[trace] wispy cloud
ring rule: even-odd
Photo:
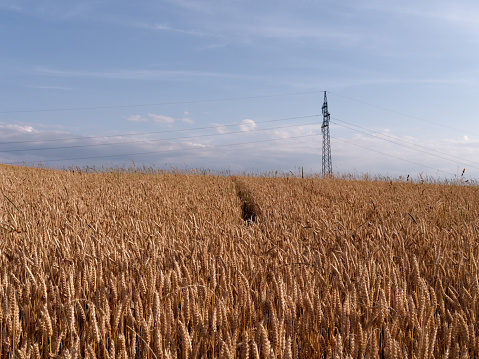
[[[140,123],[141,122],[150,122],[158,124],[164,124],[171,125],[176,122],[182,122],[192,124],[195,122],[189,116],[188,118],[189,113],[185,111],[185,117],[181,118],[174,118],[170,116],[162,115],[151,113],[148,114],[147,117],[143,117],[140,115],[133,115],[127,118],[127,121]]]
[[[0,9],[7,10],[7,11],[22,12],[26,9],[22,6],[14,4],[7,4],[9,3],[4,4],[0,3]]]
[[[35,2],[16,0],[3,0],[0,4],[0,9],[18,12],[40,17],[53,17],[63,19],[68,19],[84,17],[88,16],[90,18],[98,12],[98,10],[102,5],[102,1],[87,1],[87,0],[79,2],[64,2],[50,1],[46,0],[41,2]]]
[[[70,87],[52,86],[30,86],[31,88],[42,89],[48,90],[52,90],[69,91],[74,89]]]
[[[285,78],[278,81],[279,84],[288,86],[299,89],[316,89],[319,81],[323,87],[332,91],[336,89],[357,88],[361,88],[365,86],[385,86],[408,85],[412,86],[423,85],[434,85],[479,87],[479,76],[475,69],[452,69],[451,72],[432,77],[426,74],[419,74],[416,76],[400,76],[400,74],[392,74],[388,72],[370,71],[357,71],[354,75],[348,76],[340,74],[330,78],[301,77],[299,76],[292,77],[291,79]],[[343,71],[348,74],[348,69]]]
[[[214,49],[223,48],[227,46],[227,44],[223,43],[217,43],[215,44],[211,44],[205,45],[200,47],[200,50],[207,50]]]
[[[427,77],[423,78],[417,77],[413,78],[401,77],[394,77],[384,74],[383,76],[379,76],[375,78],[371,77],[367,77],[352,79],[338,79],[334,86],[338,88],[359,87],[371,85],[412,85],[410,86],[419,85],[449,85],[472,86],[476,87],[479,86],[479,80],[478,80],[472,76],[462,76],[458,74],[456,77],[452,76],[432,78]]]
[[[435,20],[441,22],[441,26],[452,26],[457,29],[463,29],[469,32],[473,35],[479,35],[479,23],[477,20],[477,16],[479,9],[477,2],[465,1],[457,1],[451,2],[441,1],[407,2],[398,2],[393,5],[388,3],[374,1],[361,5],[367,8],[396,16],[416,17],[424,19]]]
[[[239,75],[228,73],[201,71],[175,70],[132,70],[102,71],[70,70],[56,69],[44,67],[37,67],[32,70],[38,74],[63,77],[80,77],[97,78],[112,79],[135,80],[156,80],[161,78],[176,79],[200,77],[230,78],[239,77]]]
[[[10,124],[0,123],[0,127],[2,130],[2,135],[10,137],[15,136],[23,134],[31,134],[39,132],[33,128],[35,127],[28,125]]]
[[[349,44],[358,42],[359,38],[359,34],[358,33],[341,30],[336,30],[321,26],[301,23],[283,23],[279,18],[277,22],[269,23],[264,23],[260,21],[244,24],[236,24],[235,32],[239,36],[251,39],[256,38],[290,40],[334,40],[348,43]]]
[[[304,17],[304,9],[300,10],[301,6],[308,3],[301,2],[298,10],[293,10],[284,11],[275,7],[273,2],[266,6],[260,5],[255,7],[255,11],[250,10],[252,5],[245,2],[229,2],[227,6],[211,1],[197,2],[177,0],[169,1],[172,6],[180,8],[182,12],[189,15],[186,22],[191,28],[185,29],[186,26],[172,26],[167,23],[143,24],[139,26],[157,30],[170,31],[196,36],[216,38],[221,43],[204,46],[203,49],[222,47],[225,42],[231,43],[238,42],[242,44],[274,39],[283,41],[318,40],[329,40],[348,44],[357,43],[361,35],[357,31],[338,26],[326,17],[312,20]],[[315,10],[314,5],[310,10]]]
[[[207,1],[201,1],[181,0],[165,0],[174,6],[176,6],[188,11],[198,13],[206,14],[210,14],[214,12],[216,6],[214,3]]]
[[[173,32],[180,33],[182,34],[195,36],[202,37],[206,36],[206,34],[202,32],[192,29],[185,30],[185,29],[178,28],[172,27],[169,25],[165,23],[156,23],[152,25],[150,24],[142,24],[138,25],[138,27],[156,30]]]
[[[385,11],[392,12],[398,14],[410,15],[440,20],[463,25],[473,25],[477,26],[477,15],[479,8],[476,3],[472,4],[471,2],[466,3],[459,1],[453,3],[447,2],[439,2],[435,1],[430,3],[427,2],[423,3],[414,2],[413,4],[402,3],[394,6],[381,7]]]

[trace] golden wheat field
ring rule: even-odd
[[[362,180],[236,177],[179,173],[137,173],[133,171],[94,173],[0,166],[0,354],[2,358],[406,358],[479,358],[479,208],[479,187],[472,186]]]

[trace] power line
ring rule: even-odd
[[[180,152],[195,150],[203,150],[226,147],[260,143],[265,143],[293,139],[312,137],[317,136],[317,134],[312,134],[308,135],[294,136],[282,138],[277,138],[266,140],[251,141],[201,147],[191,147],[179,149],[152,151],[132,153],[117,154],[109,155],[91,156],[71,158],[55,159],[51,160],[14,162],[6,163],[11,165],[16,164],[26,164],[43,163],[67,161],[87,160],[92,159],[139,156],[143,155]],[[455,174],[413,161],[397,156],[393,155],[364,146],[346,140],[331,136],[333,139],[372,151],[386,156],[414,164],[419,166],[437,171],[454,176]],[[265,130],[310,125],[320,124],[320,122],[316,123],[274,127],[263,130]],[[396,143],[394,142],[375,136],[369,135],[386,141]],[[201,136],[179,137],[182,138],[186,138],[203,137]],[[437,156],[443,159],[447,159],[439,156]],[[395,143],[403,146],[405,145]]]
[[[350,144],[359,147],[378,153],[387,156],[407,162],[423,167],[431,169],[437,171],[445,173],[451,175],[456,175],[456,174],[442,170],[426,165],[406,159],[393,155],[387,153],[372,149],[368,147],[357,144],[346,140],[331,136],[331,138],[333,138],[336,140]]]
[[[406,117],[422,121],[433,125],[450,129],[475,136],[479,136],[478,134],[468,131],[454,127],[442,124],[429,120],[418,117],[394,110],[384,107],[366,102],[346,96],[342,95],[329,91],[328,93],[353,101],[369,106],[377,108],[393,113]]]
[[[9,165],[22,164],[46,163],[51,162],[69,161],[84,160],[106,158],[146,155],[152,154],[167,153],[180,152],[192,150],[204,150],[208,149],[225,147],[234,146],[239,146],[249,144],[265,143],[270,142],[302,138],[317,136],[317,134],[309,134],[311,135],[306,135],[287,137],[271,139],[267,140],[263,140],[244,142],[232,143],[228,144],[218,145],[203,147],[192,147],[180,149],[168,150],[154,151],[134,153],[120,154],[111,155],[91,156],[75,158],[69,158],[49,160],[39,161],[29,161],[15,162],[5,163]]]
[[[270,98],[278,97],[299,95],[310,94],[314,94],[319,93],[324,91],[310,91],[306,92],[302,92],[290,93],[267,95],[242,97],[222,98],[218,99],[196,100],[184,101],[170,102],[154,103],[144,104],[122,105],[103,106],[87,107],[58,108],[44,109],[24,110],[4,111],[0,111],[0,114],[28,113],[49,112],[73,111],[88,110],[111,109],[125,108],[158,106],[171,105],[187,104],[206,103],[216,102],[233,101],[253,99]]]
[[[474,166],[463,162],[459,162],[455,160],[451,159],[429,152],[424,151],[410,146],[399,143],[395,141],[386,139],[363,131],[352,128],[351,127],[339,124],[340,123],[332,122],[335,124],[342,127],[350,129],[357,132],[365,134],[372,137],[377,138],[384,141],[396,144],[403,147],[412,149],[416,151],[430,155],[444,160],[451,161],[455,163],[474,168],[479,170],[479,167]],[[382,134],[381,135],[388,137],[393,138],[400,141],[412,144],[412,145],[422,147],[428,149],[429,151],[441,153],[443,152],[436,151],[423,146],[417,145],[410,142],[399,139],[393,137]],[[378,133],[375,131],[369,130],[369,131]],[[448,156],[459,158],[451,155],[450,155]],[[477,162],[471,161],[469,161],[475,163]]]
[[[293,93],[257,96],[226,98],[203,100],[184,101],[129,105],[86,107],[7,111],[0,111],[0,114],[46,112],[106,109],[184,104],[216,102],[266,98],[307,94],[316,94],[324,91],[310,91]],[[88,136],[21,141],[0,142],[0,145],[38,143],[79,140],[98,139],[172,133],[224,128],[241,125],[241,123],[232,123],[191,128],[145,132],[117,134],[102,136]],[[463,159],[455,156],[391,136],[342,120],[333,117],[334,120],[383,136],[378,136],[334,122],[337,125],[385,141],[446,160],[478,169],[474,166],[435,154],[439,153],[462,161]],[[194,147],[181,149],[143,152],[138,153],[94,156],[48,160],[39,162],[54,162],[106,158],[186,151],[194,149],[205,149],[275,141],[286,139],[302,138],[317,135],[304,135],[278,139],[274,139],[218,145],[203,147]],[[94,147],[99,146],[110,146],[124,144],[142,143],[219,136],[224,134],[209,134],[156,139],[116,142],[112,143],[90,144],[37,148],[2,150],[0,153],[5,153],[62,149]],[[473,133],[400,112],[328,91],[330,94],[407,117],[477,136]],[[332,138],[385,155],[390,157],[449,174],[454,174],[396,156],[379,151],[345,140],[334,137]],[[261,121],[256,121],[257,124],[317,117],[319,115],[310,115]],[[273,127],[248,131],[248,133],[301,126],[315,125],[320,123],[305,124]],[[245,133],[242,131],[226,133],[231,134]],[[413,146],[405,145],[396,141],[406,143]],[[422,148],[430,152],[421,150],[415,147]],[[14,162],[7,164],[23,163],[21,162]],[[479,162],[467,161],[478,164]],[[24,162],[25,163],[36,163],[34,162]]]
[[[253,99],[269,98],[310,94],[315,94],[324,92],[323,90],[316,90],[314,91],[310,91],[289,93],[253,96],[237,97],[213,99],[169,102],[165,102],[142,104],[120,105],[102,106],[82,107],[60,108],[24,110],[0,111],[0,114],[28,113],[47,112],[74,111],[87,110],[112,109],[123,108],[146,107],[184,104],[207,103],[229,101],[235,101]],[[327,91],[328,93],[353,101],[369,106],[377,108],[406,117],[422,121],[431,124],[476,136],[479,136],[478,134],[451,126],[446,125],[422,118],[370,103],[333,92]]]
[[[73,137],[49,139],[38,140],[16,141],[0,142],[0,145],[20,144],[31,143],[55,142],[62,141],[69,141],[74,140],[106,138],[136,136],[143,135],[160,134],[182,132],[203,130],[212,129],[216,129],[225,127],[229,127],[241,125],[240,123],[231,123],[229,124],[223,124],[219,125],[198,127],[194,128],[178,129],[171,130],[153,131],[147,132],[127,133],[110,135],[98,136],[87,136]],[[269,120],[259,121],[255,121],[256,124],[276,122],[317,117],[320,115],[305,115],[307,116],[302,116],[285,118]]]
[[[91,147],[108,146],[128,144],[147,143],[155,142],[176,140],[181,139],[187,139],[208,137],[221,136],[235,134],[255,133],[264,131],[288,128],[304,126],[318,125],[322,122],[314,122],[312,123],[308,123],[295,125],[281,126],[272,127],[260,129],[256,129],[247,131],[238,131],[222,133],[205,134],[201,135],[186,136],[170,138],[152,139],[148,139],[133,141],[128,141],[108,143],[94,144],[75,145],[54,147],[34,148],[22,149],[0,150],[0,153],[9,153],[18,152],[37,151],[52,150],[61,149],[84,148]]]
[[[304,138],[317,136],[317,134],[312,134],[308,135],[294,136],[289,137],[255,141],[241,142],[227,144],[202,147],[191,147],[178,149],[132,153],[109,155],[91,156],[72,158],[68,158],[39,161],[31,161],[15,162],[5,163],[10,165],[21,164],[48,163],[52,162],[71,161],[97,159],[103,158],[126,157],[137,156],[154,154],[167,153],[181,152],[193,150],[204,150],[234,146],[238,146],[250,144],[265,143],[286,140]],[[400,157],[366,147],[346,140],[331,136],[333,139],[372,151],[383,155],[397,159],[437,171],[454,176],[455,174],[413,161]]]
[[[334,120],[349,124],[350,125],[375,133],[379,134],[382,136],[388,137],[403,142],[419,147],[426,149],[430,151],[439,153],[461,160],[463,160],[463,158],[452,155],[447,153],[432,149],[428,147],[413,143],[413,142],[408,141],[401,139],[376,131],[367,128],[362,126],[357,125],[347,121],[338,119],[339,118],[333,118]],[[470,160],[466,160],[468,161],[479,165],[479,162],[474,161]],[[340,124],[335,123],[338,125]],[[347,126],[342,126],[345,127]]]

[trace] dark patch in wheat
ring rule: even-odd
[[[245,183],[235,179],[234,182],[235,182],[236,192],[238,197],[241,201],[241,216],[244,221],[249,222],[251,221],[256,222],[258,218],[261,214],[261,210],[255,199],[254,195],[252,193],[248,188]]]

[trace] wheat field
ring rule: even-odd
[[[479,243],[479,187],[462,184],[445,184],[309,178],[238,177],[143,171],[106,171],[102,173],[0,166],[0,354],[2,358],[413,358],[479,358],[479,283],[478,279]]]

